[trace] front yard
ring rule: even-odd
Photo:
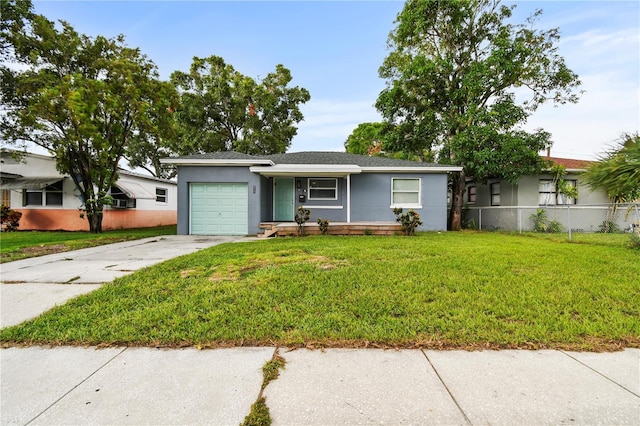
[[[321,236],[226,244],[175,259],[117,280],[88,295],[80,297],[29,322],[0,331],[4,345],[27,344],[178,346],[208,347],[250,345],[361,347],[488,348],[566,348],[574,350],[613,350],[625,347],[640,347],[640,253],[625,246],[626,239],[608,235],[575,236],[573,243],[550,236],[463,232],[459,233],[422,233],[415,237],[353,237]]]

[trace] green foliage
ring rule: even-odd
[[[344,144],[347,153],[366,155],[371,155],[380,152],[384,143],[384,132],[387,124],[380,122],[366,122],[358,125],[348,137]]]
[[[0,223],[2,226],[2,230],[6,232],[16,231],[19,226],[19,222],[22,215],[22,213],[9,208],[9,207],[4,205],[0,205]]]
[[[633,249],[637,249],[640,250],[640,233],[634,232],[631,235],[629,242],[629,247]]]
[[[380,68],[380,76],[388,81],[387,88],[380,93],[376,106],[393,130],[388,139],[391,146],[384,148],[409,152],[438,151],[438,162],[463,166],[463,173],[454,177],[451,216],[451,229],[460,229],[466,177],[481,183],[491,177],[501,178],[513,183],[522,175],[538,173],[544,165],[537,152],[551,145],[550,135],[540,129],[530,134],[522,130],[530,114],[541,104],[547,101],[561,103],[578,101],[574,91],[580,83],[577,76],[566,66],[563,58],[558,53],[559,29],[537,30],[535,24],[540,12],[536,12],[522,24],[509,24],[514,6],[505,6],[491,0],[464,1],[408,0],[396,21],[396,27],[389,36],[390,53]],[[516,103],[515,90],[529,90],[530,98],[521,104]]]
[[[59,172],[72,178],[82,197],[91,232],[102,232],[102,208],[108,204],[105,196],[117,180],[118,163],[131,152],[170,134],[171,126],[168,109],[176,92],[169,83],[159,81],[155,65],[136,49],[126,47],[123,35],[110,39],[100,36],[92,38],[77,32],[65,21],[57,25],[43,16],[28,13],[24,27],[9,26],[3,37],[10,46],[11,61],[19,63],[17,67],[3,67],[2,106],[5,111],[0,122],[0,136],[10,144],[34,143],[55,156]]]
[[[268,426],[272,424],[272,421],[269,410],[264,397],[260,397],[251,407],[250,413],[246,416],[244,420],[241,424],[241,426]]]
[[[347,346],[458,348],[557,348],[580,350],[601,350],[605,348],[640,347],[640,294],[637,283],[640,272],[637,250],[628,249],[628,234],[576,234],[574,244],[557,234],[464,232],[460,233],[420,233],[411,239],[403,236],[373,236],[365,237],[315,236],[219,245],[143,269],[57,307],[35,319],[0,330],[2,344],[36,344],[156,346],[161,345],[214,347],[236,345],[295,347]]]
[[[615,222],[607,220],[604,220],[599,226],[599,231],[597,232],[604,233],[620,233],[621,231],[620,227]]]
[[[297,232],[298,236],[302,236],[304,232],[304,225],[310,218],[311,213],[309,209],[306,209],[301,206],[299,206],[296,212],[295,218],[294,218],[297,225]]]
[[[592,188],[605,190],[610,198],[614,203],[629,202],[640,199],[640,136],[637,132],[633,134],[623,134],[616,146],[602,156],[601,160],[590,165],[582,175],[583,181]]]
[[[179,135],[172,147],[173,151],[181,155],[232,150],[249,154],[272,154],[285,152],[297,132],[296,124],[304,119],[299,105],[307,102],[310,98],[309,92],[304,88],[288,86],[292,79],[290,71],[282,65],[277,65],[275,72],[269,73],[262,81],[258,82],[240,73],[218,56],[212,56],[205,58],[194,57],[189,73],[177,71],[171,75],[171,80],[180,92],[180,105],[175,114]]]
[[[413,210],[409,210],[407,213],[403,213],[403,209],[399,208],[394,208],[393,211],[396,217],[396,222],[401,223],[401,228],[405,236],[411,236],[415,235],[415,231],[418,226],[422,225],[419,214]]]
[[[330,221],[328,219],[318,218],[317,221],[320,231],[322,235],[327,235]]]
[[[534,224],[534,232],[545,233],[559,233],[563,231],[562,225],[557,221],[549,221],[545,209],[538,208],[535,213],[530,216],[530,217]]]

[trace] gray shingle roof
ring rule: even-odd
[[[394,167],[398,168],[407,167],[434,167],[443,166],[437,164],[403,160],[389,158],[361,155],[353,154],[342,152],[326,152],[314,151],[289,153],[269,155],[252,155],[240,153],[232,151],[219,152],[181,156],[173,159],[188,160],[269,160],[276,164],[304,164],[327,165],[355,165],[361,167]]]
[[[380,157],[360,155],[341,152],[297,152],[262,156],[262,157],[270,160],[277,164],[323,164],[346,165],[356,165],[362,167],[432,167],[437,165],[429,163],[402,160]]]

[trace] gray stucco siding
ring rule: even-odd
[[[190,194],[189,188],[192,183],[246,183],[248,186],[248,234],[256,234],[259,229],[259,224],[261,220],[261,210],[264,204],[264,199],[260,196],[263,192],[262,185],[263,181],[258,174],[251,173],[247,167],[217,167],[195,166],[180,166],[178,170],[178,205],[177,232],[180,236],[189,234],[190,209],[190,202],[189,198]]]
[[[423,224],[418,230],[447,230],[447,174],[404,174],[382,173],[365,173],[351,176],[351,221],[396,221],[391,206],[391,186],[392,178],[421,178],[421,192],[420,196],[421,208],[412,208],[421,215]],[[408,207],[403,210],[408,211]]]
[[[309,222],[316,222],[319,217],[334,222],[345,222],[347,219],[346,198],[347,200],[346,182],[345,178],[324,178],[303,177],[301,178],[295,178],[295,208],[303,206],[311,211],[311,216]],[[337,179],[337,196],[335,200],[309,199],[309,181],[315,179]],[[305,201],[301,202],[299,196],[305,196]],[[296,184],[300,180],[300,187]]]

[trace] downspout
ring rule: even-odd
[[[346,193],[347,215],[347,223],[351,223],[351,185],[350,174],[347,174],[346,179],[346,183],[347,189],[346,187],[347,195]]]

